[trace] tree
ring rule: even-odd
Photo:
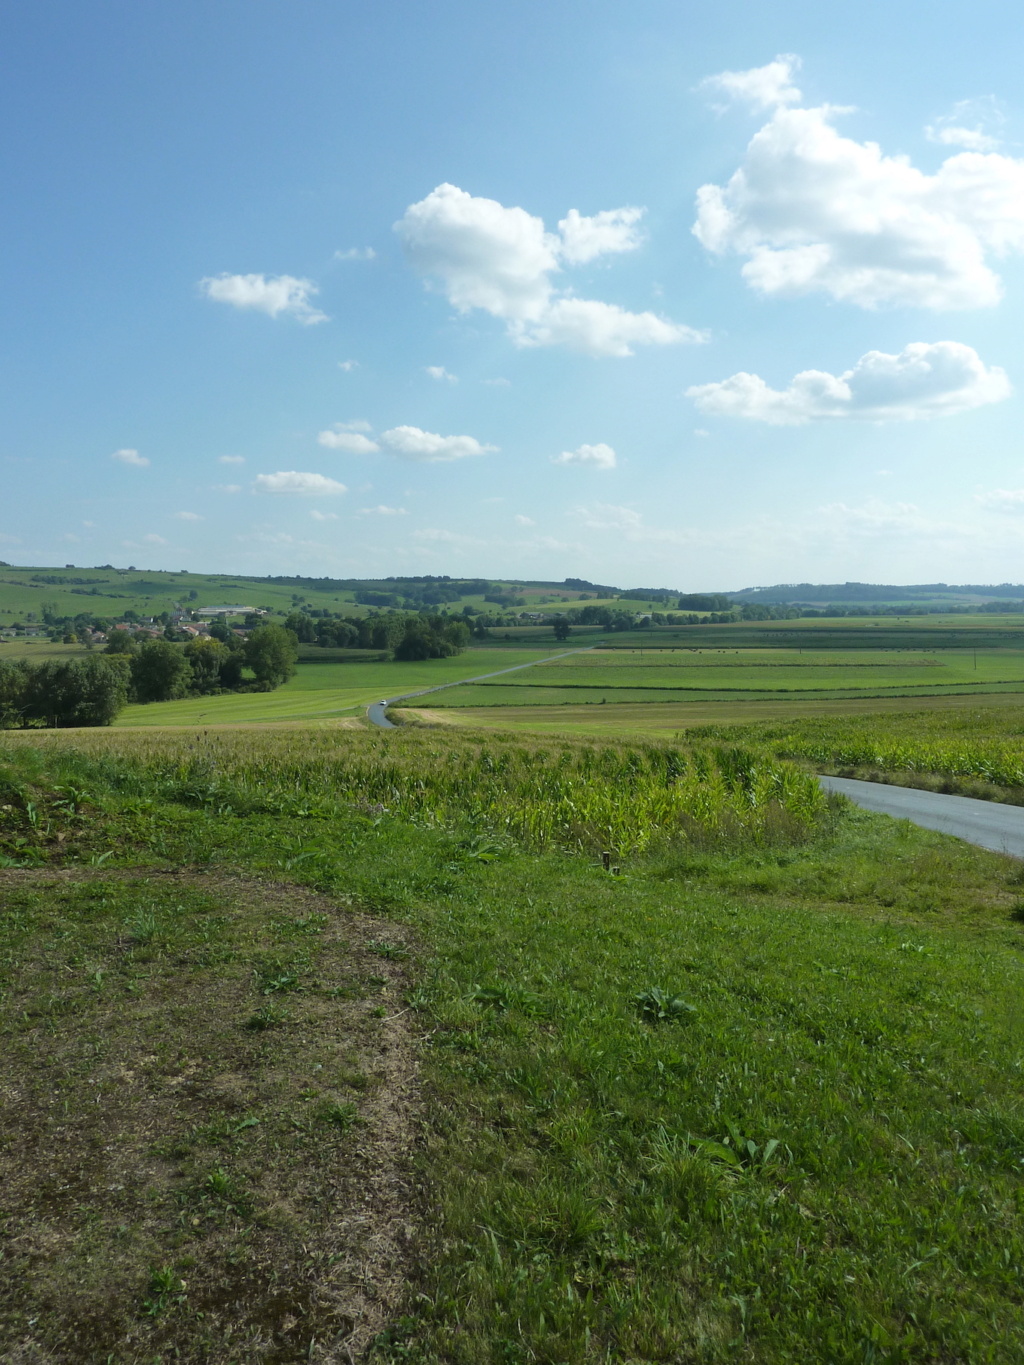
[[[246,641],[244,649],[244,662],[255,674],[257,682],[268,690],[280,685],[294,675],[298,652],[298,640],[293,632],[277,625],[268,624],[253,630]]]
[[[119,654],[133,654],[137,652],[138,645],[132,634],[126,630],[111,629],[108,633],[107,645],[104,652],[108,655]]]
[[[41,722],[48,727],[108,726],[127,702],[127,677],[124,669],[115,662],[98,657],[82,660],[52,660],[26,667],[21,702],[21,725]]]
[[[199,694],[204,694],[214,691],[223,685],[221,674],[222,667],[231,655],[226,644],[212,638],[200,636],[192,639],[185,646],[183,653],[191,670],[191,690]],[[241,675],[241,659],[237,671],[238,680]]]
[[[571,634],[571,627],[569,622],[564,617],[558,616],[553,623],[553,630],[556,640],[563,642],[568,639]]]
[[[132,659],[132,681],[136,699],[141,702],[165,701],[181,697],[187,693],[191,679],[191,667],[182,650],[172,643],[165,640],[152,640],[145,643]]]

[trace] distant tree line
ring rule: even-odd
[[[202,636],[182,645],[166,640],[148,640],[140,645],[126,632],[116,632],[102,655],[78,659],[60,659],[40,661],[0,660],[0,728],[108,726],[128,702],[151,702],[230,691],[271,691],[294,674],[298,648],[293,634],[278,625],[256,627],[244,641],[235,636],[227,641]]]
[[[286,619],[285,628],[293,633],[299,642],[330,648],[372,649],[392,654],[395,659],[404,660],[443,657],[461,652],[469,642],[471,631],[466,617],[424,613],[407,615],[399,613],[361,618],[334,616],[326,611],[292,612]]]

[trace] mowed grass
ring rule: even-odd
[[[556,704],[560,701],[627,702],[682,700],[687,693],[698,692],[710,697],[737,692],[763,697],[778,693],[843,694],[926,691],[1006,685],[1024,690],[1024,650],[858,651],[835,652],[783,649],[679,649],[597,650],[552,661],[540,669],[463,687],[437,699],[437,706],[483,705]]]
[[[129,706],[116,718],[116,727],[195,726],[322,720],[354,715],[381,698],[432,687],[521,663],[531,663],[546,660],[554,650],[517,650],[513,658],[507,650],[473,649],[459,656],[416,663],[385,662],[381,663],[301,660],[294,678],[271,693],[235,693]]]
[[[752,727],[748,736],[761,742],[764,725],[814,718],[842,721],[852,717],[882,718],[898,730],[906,717],[932,716],[935,727],[957,730],[961,714],[976,714],[980,705],[995,718],[993,724],[1001,735],[1021,712],[1024,699],[1015,691],[1001,694],[962,694],[936,697],[820,698],[756,699],[732,696],[719,700],[628,704],[624,703],[531,705],[511,707],[472,707],[439,709],[433,700],[421,707],[414,702],[391,711],[392,720],[408,717],[413,724],[442,725],[516,733],[561,734],[620,740],[636,736],[684,739],[691,727],[722,727],[722,738],[741,737],[735,727]]]
[[[18,736],[7,743],[4,852],[13,861],[47,867],[105,857],[101,881],[126,864],[248,874],[370,908],[378,946],[411,931],[418,948],[403,1008],[416,1029],[428,1103],[419,1130],[414,1256],[404,1307],[377,1338],[373,1359],[429,1365],[580,1365],[616,1361],[855,1363],[1017,1362],[1024,1355],[1021,1053],[1024,877],[1014,861],[835,803],[814,827],[670,829],[607,873],[598,855],[532,843],[528,812],[579,774],[629,808],[625,776],[643,771],[627,747],[425,734],[315,731],[302,738],[253,727],[228,738],[118,731]],[[230,1314],[199,1291],[223,1238],[233,1239],[237,1332],[255,1327],[263,1221],[244,1222],[236,1191],[263,1196],[259,1163],[277,1141],[284,1175],[293,1151],[318,1171],[347,1158],[281,1121],[318,1103],[301,1097],[304,1051],[262,1073],[284,1092],[262,1091],[259,1126],[225,1133],[199,1124],[198,1145],[162,1178],[185,1195],[183,1241],[160,1242],[147,1278],[153,1222],[133,1222],[145,1186],[124,1181],[135,1147],[85,1143],[100,1115],[117,1132],[108,1068],[121,1064],[117,1012],[167,1027],[168,1080],[209,1074],[201,1044],[179,1055],[175,1019],[206,972],[228,971],[240,1004],[279,978],[244,973],[276,952],[302,956],[299,990],[261,997],[288,1010],[323,1006],[320,935],[278,913],[210,926],[225,910],[215,901],[183,899],[164,872],[144,907],[46,891],[17,962],[9,1038],[20,1065],[55,1053],[80,1070],[42,1070],[13,1135],[71,1122],[83,1145],[65,1148],[64,1183],[78,1182],[59,1261],[31,1259],[33,1281],[14,1279],[3,1349],[44,1357],[74,1338],[77,1284],[96,1285],[102,1267],[123,1267],[122,1222],[136,1254],[112,1300],[144,1325],[144,1335],[108,1334],[100,1360],[215,1359],[205,1337]],[[281,1361],[318,1357],[301,1314],[287,1310],[324,1272],[304,1261],[331,1209],[330,1196],[284,1205],[294,1255],[275,1260],[273,1342]],[[19,1256],[45,1249],[51,1210],[25,1196]],[[82,1012],[26,1014],[24,994],[82,996]],[[324,1046],[305,1019],[272,1046]],[[367,790],[367,764],[402,797],[391,805]],[[125,946],[153,926],[152,958],[137,944],[126,976]],[[66,1291],[56,1310],[38,1312],[42,1286]],[[473,803],[484,775],[505,806]],[[688,752],[659,745],[664,774]],[[208,1024],[212,1035],[234,1016],[217,1005]],[[158,1338],[146,1326],[147,1300],[157,1308]],[[161,998],[157,1018],[138,1010]]]

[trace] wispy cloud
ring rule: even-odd
[[[150,459],[141,455],[136,449],[124,448],[113,452],[110,458],[116,461],[132,467],[144,468],[150,465]]]

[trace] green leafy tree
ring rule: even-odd
[[[145,643],[132,659],[132,680],[135,697],[139,702],[149,702],[170,700],[186,695],[192,676],[190,665],[181,648],[165,640],[152,640]]]
[[[245,664],[252,670],[258,683],[267,690],[274,688],[294,676],[298,652],[298,640],[292,631],[277,625],[268,624],[253,630],[246,641],[243,655]]]
[[[22,697],[22,724],[36,722],[52,727],[108,726],[127,702],[128,687],[125,670],[102,657],[79,660],[50,660],[27,668]]]
[[[553,623],[553,630],[556,640],[563,642],[568,639],[571,634],[571,628],[570,624],[565,618],[560,616],[555,619]]]
[[[199,694],[207,694],[224,686],[221,674],[222,667],[231,656],[231,652],[225,644],[215,639],[200,636],[190,640],[184,647],[183,654],[188,662],[191,672],[191,690]],[[241,677],[241,659],[236,673],[239,681]]]
[[[107,642],[104,653],[108,655],[122,654],[131,655],[138,651],[138,643],[129,631],[112,629],[108,634]]]

